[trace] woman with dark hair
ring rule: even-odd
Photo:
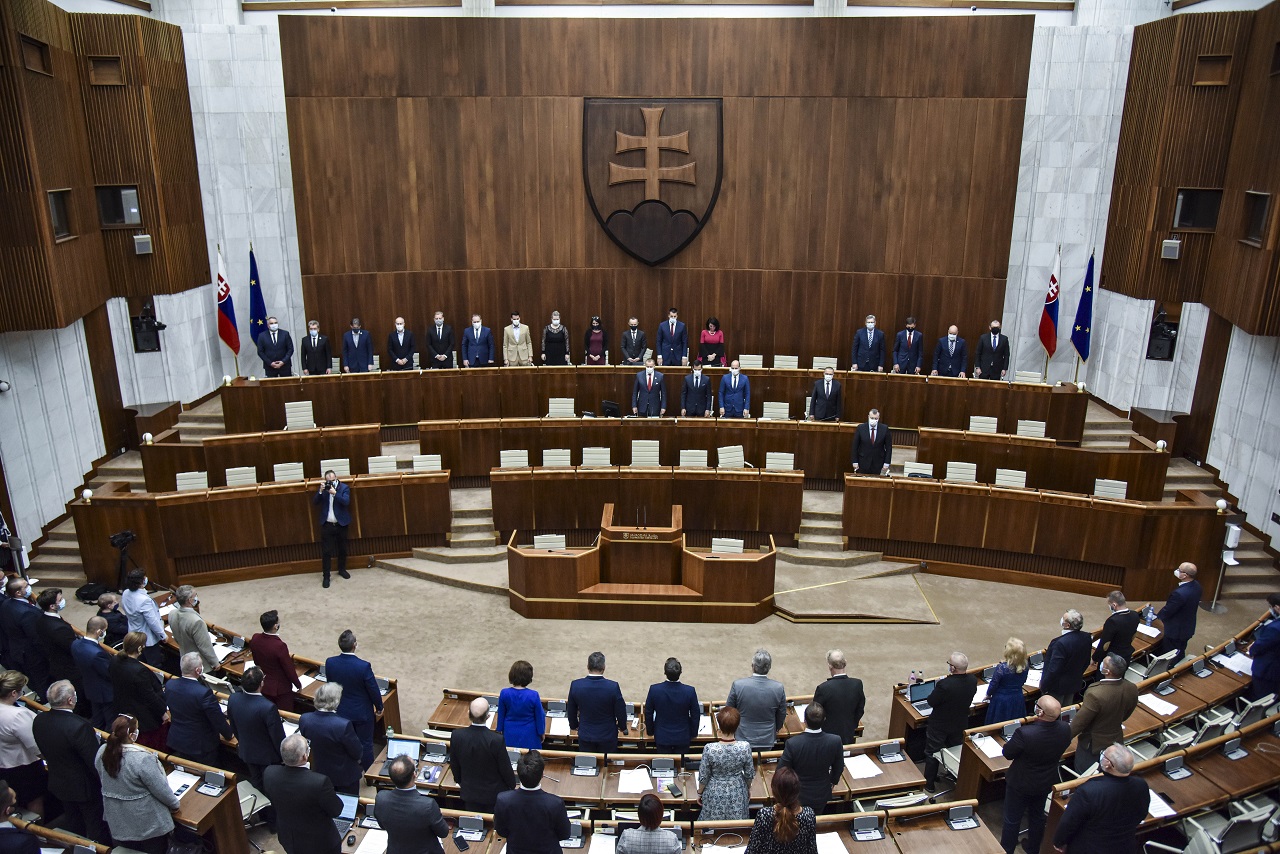
[[[589,366],[607,365],[608,338],[599,316],[593,316],[584,336],[584,365]]]
[[[700,335],[699,356],[704,365],[724,366],[726,353],[724,334],[717,317],[708,318]]]
[[[162,685],[156,674],[140,661],[148,637],[141,632],[129,632],[124,639],[121,653],[113,657],[108,669],[114,693],[114,712],[135,718],[140,732],[138,743],[162,751],[166,749],[168,712]]]
[[[751,831],[746,850],[748,854],[817,854],[816,823],[814,810],[800,805],[800,782],[797,774],[790,768],[778,768],[769,784],[774,804],[759,811]]]
[[[640,799],[638,813],[641,828],[629,828],[623,831],[616,844],[617,854],[678,854],[682,849],[682,842],[671,830],[660,827],[664,811],[663,803],[659,797],[652,793],[646,793]]]
[[[508,679],[511,687],[502,689],[499,695],[496,730],[503,734],[505,746],[513,748],[541,749],[545,726],[545,711],[538,693],[528,687],[533,677],[533,667],[528,661],[518,660],[510,667]]]
[[[546,365],[555,366],[563,366],[569,364],[570,339],[567,327],[562,325],[559,310],[552,312],[550,324],[544,327],[542,338],[542,360]]]
[[[750,781],[754,778],[755,770],[749,742],[735,740],[741,714],[736,708],[725,706],[715,715],[720,739],[704,748],[699,771],[699,800],[702,806],[698,819],[702,821],[715,820],[740,820],[748,818]]]
[[[96,755],[95,766],[101,779],[105,818],[112,836],[117,844],[149,854],[164,854],[168,849],[168,838],[174,827],[172,816],[180,807],[180,802],[170,788],[158,755],[136,745],[138,737],[138,721],[130,715],[119,715],[114,721],[111,733]]]
[[[41,815],[45,814],[44,797],[47,791],[48,776],[32,731],[35,714],[27,706],[17,704],[28,682],[27,676],[16,670],[0,671],[0,778],[9,783],[17,793],[19,804]]]

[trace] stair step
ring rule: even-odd
[[[75,539],[69,541],[49,539],[39,547],[38,557],[61,556],[68,556],[77,558],[78,561],[80,557],[80,551],[78,543]]]
[[[453,520],[451,527],[452,534],[456,537],[462,534],[482,534],[488,536],[496,536],[496,532],[494,528],[492,518],[485,520]]]
[[[802,551],[816,551],[839,552],[844,550],[843,536],[805,535],[797,535],[798,549]]]
[[[844,568],[878,562],[882,559],[881,553],[850,551],[818,551],[789,548],[780,548],[777,553],[777,560],[784,563],[829,568]]]
[[[404,559],[377,560],[374,565],[390,571],[448,586],[507,597],[509,590],[506,584],[507,572],[504,558],[483,563],[460,564],[456,562],[434,561],[419,557]]]
[[[1270,593],[1275,592],[1276,584],[1274,580],[1262,581],[1235,581],[1229,579],[1222,587],[1219,598],[1224,600],[1239,599],[1247,599],[1259,602]]]
[[[451,548],[491,547],[499,545],[496,532],[492,533],[469,533],[450,535]]]
[[[831,520],[838,523],[842,521],[842,511],[838,510],[806,510],[802,512],[802,522],[822,520]]]
[[[475,508],[456,508],[452,509],[451,513],[453,520],[462,519],[483,519],[487,518],[492,520],[493,512],[491,507],[477,507]]]
[[[420,559],[440,563],[456,564],[465,563],[488,563],[499,560],[505,560],[507,553],[505,547],[469,547],[465,548],[413,548],[413,556]]]
[[[73,527],[69,530],[63,530],[61,525],[58,529],[51,530],[47,535],[46,544],[68,543],[78,544],[78,536]]]
[[[802,521],[799,531],[800,534],[808,536],[840,536],[842,533],[842,522],[839,520],[828,521],[827,519],[820,521]]]
[[[180,414],[178,418],[178,423],[182,424],[195,422],[206,423],[215,423],[221,426],[224,424],[224,415],[221,411],[209,412],[204,412],[197,410],[189,410]]]

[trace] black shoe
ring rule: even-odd
[[[934,793],[937,791],[937,787],[935,783],[925,783],[924,790],[929,793]]]
[[[322,583],[322,587],[326,589],[330,587],[330,579],[327,574],[323,579]]]
[[[344,569],[339,571],[339,576],[344,579],[350,579],[351,577],[350,573]]]

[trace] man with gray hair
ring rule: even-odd
[[[178,608],[169,615],[168,622],[173,638],[179,649],[180,657],[192,652],[198,652],[203,663],[206,672],[213,672],[220,666],[221,662],[214,652],[210,638],[209,628],[203,616],[194,609],[199,603],[199,597],[194,587],[190,585],[180,585],[175,592]]]
[[[1122,591],[1116,590],[1108,594],[1107,603],[1110,614],[1103,625],[1097,646],[1092,656],[1093,662],[1100,663],[1107,653],[1116,653],[1125,658],[1126,662],[1131,661],[1134,651],[1133,642],[1140,620],[1140,615],[1128,607],[1126,598]]]
[[[826,718],[822,728],[824,732],[838,735],[844,745],[855,743],[859,725],[865,709],[865,694],[862,680],[846,675],[847,663],[843,650],[833,649],[827,652],[827,661],[830,677],[815,689],[813,702],[820,704],[826,710]]]
[[[961,652],[953,652],[948,658],[948,675],[936,683],[928,701],[932,708],[926,730],[925,761],[924,774],[926,782],[925,791],[934,792],[940,764],[938,755],[943,748],[961,744],[969,721],[971,706],[977,687],[977,676],[968,672],[969,658]]]
[[[1083,618],[1078,611],[1069,608],[1060,619],[1061,635],[1051,641],[1045,653],[1045,662],[1041,678],[1040,692],[1054,697],[1064,706],[1073,704],[1082,684],[1084,672],[1089,665],[1092,648],[1092,639],[1089,633],[1083,631]]]
[[[316,711],[303,714],[299,719],[298,732],[310,741],[314,770],[329,777],[338,792],[357,796],[364,767],[362,761],[363,746],[351,722],[337,713],[344,690],[342,685],[328,681],[318,689],[314,703]]]
[[[73,711],[77,701],[77,692],[70,681],[61,680],[51,684],[47,696],[51,709],[37,715],[31,725],[34,740],[48,767],[48,789],[64,805],[66,830],[102,843],[110,840],[103,823],[103,805],[100,781],[94,764],[99,741],[92,725]]]
[[[629,734],[629,727],[626,706],[618,682],[604,678],[606,662],[604,653],[597,651],[589,655],[587,663],[588,675],[572,682],[568,693],[566,711],[570,727],[578,731],[579,749],[584,752],[611,753],[617,750],[619,733]]]
[[[785,689],[781,683],[768,677],[772,663],[771,655],[766,649],[760,648],[754,654],[752,660],[752,676],[734,681],[725,705],[737,709],[740,715],[740,723],[737,732],[739,740],[747,741],[753,750],[772,750],[777,740],[777,734],[784,726],[787,708]]]
[[[1136,708],[1138,701],[1137,686],[1123,677],[1128,666],[1121,656],[1113,653],[1106,656],[1099,668],[1101,679],[1086,691],[1080,708],[1071,723],[1071,736],[1079,738],[1075,755],[1075,768],[1079,771],[1087,770],[1093,763],[1099,751],[1106,746],[1123,740],[1123,722]]]
[[[271,765],[264,772],[265,793],[271,800],[279,816],[278,837],[287,854],[337,854],[341,851],[342,839],[333,821],[342,811],[342,801],[337,795],[329,778],[306,767],[309,752],[307,739],[299,733],[284,739],[280,746],[283,765]]]
[[[178,755],[206,765],[218,767],[219,738],[229,739],[233,737],[233,732],[212,691],[203,682],[203,664],[199,652],[189,652],[180,658],[181,677],[169,680],[164,689],[166,703],[172,719],[167,739],[167,748]]]
[[[1126,747],[1116,742],[1106,748],[1098,758],[1100,774],[1088,780],[1074,790],[1053,838],[1054,849],[1061,854],[1106,854],[1136,850],[1136,831],[1150,808],[1150,792],[1148,784],[1141,776],[1131,776],[1135,755]]]

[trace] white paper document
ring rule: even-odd
[[[808,704],[806,703],[798,703],[794,705],[794,710],[796,715],[801,722],[804,722],[804,717]]]
[[[286,737],[296,734],[299,728],[297,723],[282,718],[282,724]]]
[[[973,745],[988,758],[997,758],[1002,757],[1002,745],[989,736],[983,735],[977,735],[972,740]]]
[[[312,684],[313,684],[317,681],[314,677],[306,675],[299,675],[298,678],[301,688],[298,690],[304,690]]]
[[[592,833],[590,839],[590,851],[594,854],[614,854],[616,846],[616,836],[602,833]]]
[[[360,844],[355,850],[355,854],[384,854],[388,846],[388,835],[386,831],[378,829],[368,829],[366,834]]]
[[[701,715],[699,723],[698,732],[698,736],[712,736],[712,723],[710,715]]]
[[[568,719],[561,717],[550,718],[550,726],[548,734],[552,736],[568,737],[571,732]]]
[[[976,706],[987,701],[988,683],[979,683],[971,704],[971,706]]]
[[[166,778],[171,790],[175,793],[184,786],[194,786],[200,781],[199,777],[184,771],[175,769],[166,774]]]
[[[1149,815],[1157,819],[1162,818],[1171,817],[1175,815],[1176,811],[1159,796],[1153,789],[1149,791],[1150,798]]]
[[[227,644],[219,643],[216,642],[212,644],[214,654],[220,661],[225,659],[229,656],[237,651],[235,648]]]
[[[1142,634],[1149,637],[1157,637],[1160,635],[1160,631],[1152,626],[1147,625],[1143,623],[1139,623],[1137,627],[1137,631]]]
[[[866,779],[881,775],[883,771],[867,754],[860,754],[845,758],[844,765],[851,778],[856,779]]]
[[[1217,663],[1226,668],[1245,675],[1251,675],[1252,671],[1252,659],[1240,651],[1228,656],[1221,654],[1213,656],[1212,660]]]
[[[621,794],[637,794],[653,790],[654,787],[648,771],[643,768],[621,770],[619,774],[618,789]]]
[[[1028,669],[1027,674],[1026,685],[1038,689],[1041,683],[1042,670],[1036,669]]]
[[[1174,714],[1178,709],[1176,705],[1168,702],[1150,693],[1139,696],[1139,702],[1146,706],[1158,715],[1167,716]]]
[[[844,844],[841,840],[840,834],[835,832],[816,834],[817,850],[818,854],[849,854]]]
[[[165,605],[158,608],[158,612],[161,618],[165,617],[175,610],[176,605],[172,604]]]

